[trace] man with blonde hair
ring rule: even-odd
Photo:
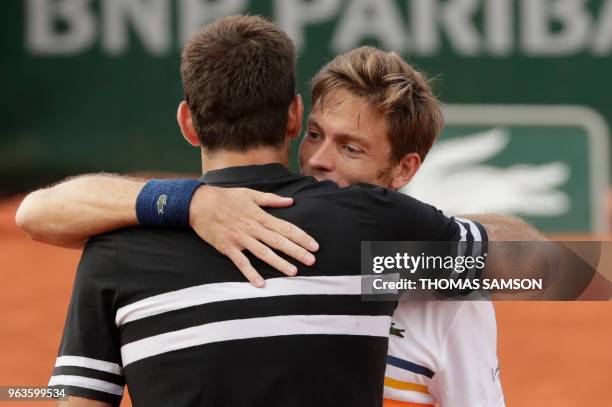
[[[300,147],[300,163],[303,172],[319,179],[332,180],[343,187],[363,181],[396,190],[404,186],[414,177],[443,126],[443,118],[439,103],[424,76],[396,54],[371,47],[361,47],[336,57],[319,71],[312,80],[312,109],[308,118],[307,130]],[[444,301],[432,302],[412,301],[407,297],[401,300],[394,314],[390,335],[385,384],[385,406],[424,406],[438,404],[442,406],[500,406],[504,404],[496,352],[497,333],[494,309],[489,301]],[[493,215],[468,216],[486,225],[490,240],[502,240],[508,237],[502,235],[512,230],[529,234],[532,239],[538,238],[535,231],[522,227],[520,220]],[[475,241],[481,240],[487,235],[467,226],[465,231]],[[500,235],[498,227],[504,224],[508,226]]]

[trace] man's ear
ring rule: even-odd
[[[301,132],[304,109],[303,101],[302,100],[301,95],[297,94],[294,98],[289,106],[288,113],[288,119],[286,129],[286,136],[292,139],[298,138]]]
[[[418,153],[409,153],[404,156],[393,168],[391,172],[392,176],[390,183],[390,189],[397,190],[409,183],[421,166],[421,159]]]
[[[188,143],[196,147],[201,145],[200,140],[196,132],[194,127],[191,113],[188,105],[186,101],[182,101],[179,105],[177,113],[177,120],[183,136]]]

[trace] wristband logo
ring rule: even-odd
[[[157,213],[161,215],[164,214],[164,210],[167,203],[167,198],[168,198],[166,194],[163,194],[159,196],[157,200]]]

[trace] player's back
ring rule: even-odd
[[[395,195],[360,187],[341,190],[333,183],[319,183],[310,178],[291,175],[280,165],[253,167],[238,167],[214,172],[204,181],[216,185],[249,187],[295,197],[295,205],[273,213],[303,228],[320,242],[321,248],[314,267],[299,267],[299,277],[284,277],[251,256],[251,261],[266,279],[266,288],[258,289],[250,285],[228,259],[203,242],[190,230],[163,230],[148,228],[131,228],[96,237],[89,244],[81,263],[72,303],[66,331],[87,329],[87,321],[78,326],[83,307],[107,308],[98,325],[109,319],[108,336],[88,340],[101,344],[89,357],[87,340],[72,341],[65,335],[59,356],[82,356],[121,365],[122,370],[113,377],[116,386],[126,380],[135,406],[236,406],[286,405],[297,406],[375,406],[381,404],[390,317],[396,304],[389,302],[361,302],[360,240],[382,240],[397,239],[432,240],[453,229],[443,221],[419,232],[426,217],[422,213],[411,214],[409,204],[398,205]],[[406,217],[401,222],[394,215]]]

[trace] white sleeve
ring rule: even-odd
[[[449,326],[442,345],[440,365],[433,378],[430,385],[430,391],[441,407],[500,407],[505,405],[499,374],[499,365],[497,357],[497,329],[494,309],[492,303],[485,301],[473,301],[471,302],[460,302],[461,306]]]
[[[497,335],[494,308],[489,301],[443,301],[421,302],[410,301],[405,298],[400,301],[393,317],[389,345],[384,392],[385,406],[416,405],[424,407],[438,405],[442,407],[504,407],[504,399],[500,382],[496,350]]]
[[[440,324],[436,317],[441,314],[437,311],[441,302],[420,302],[408,301],[404,298],[400,302],[393,316],[389,340],[389,345],[384,390],[385,406],[416,405],[424,407],[433,407],[436,402],[430,390],[430,385],[438,366],[439,344],[441,343]]]

